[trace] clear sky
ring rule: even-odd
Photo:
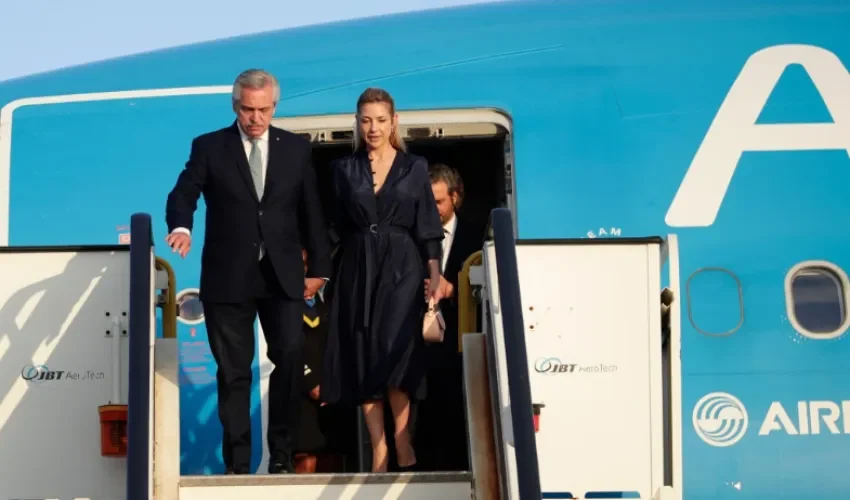
[[[139,1],[97,0],[0,0],[0,81],[73,65],[179,45],[290,27],[391,13],[466,4],[485,3],[491,0],[284,0],[260,2],[256,0],[243,2],[220,0],[145,0]]]

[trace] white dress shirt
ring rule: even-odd
[[[258,146],[260,150],[262,167],[261,172],[262,182],[264,186],[267,177],[268,161],[269,135],[269,130],[267,129],[262,136],[259,137]],[[240,125],[238,128],[246,156],[246,161],[250,156],[252,147],[251,138],[245,134]],[[172,232],[181,232],[191,236],[191,233],[188,228],[178,227]]]
[[[444,272],[451,248],[457,225],[457,220],[455,214],[453,214],[450,220],[443,225],[444,233],[444,238],[442,242],[442,247],[443,251],[441,269]]]

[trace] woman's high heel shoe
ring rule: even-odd
[[[419,471],[418,463],[416,463],[406,466],[399,466],[399,469],[398,467],[400,473],[415,472]]]

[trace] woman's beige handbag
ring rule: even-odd
[[[445,322],[441,312],[438,309],[434,303],[433,299],[429,299],[428,308],[424,316],[423,329],[423,338],[426,343],[439,343],[443,341],[445,329]]]

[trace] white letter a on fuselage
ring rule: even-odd
[[[692,162],[666,215],[665,221],[669,226],[684,227],[703,227],[713,225],[743,151],[845,150],[850,154],[850,74],[835,54],[822,48],[806,45],[780,45],[761,50],[749,58],[731,87]],[[792,64],[800,64],[814,83],[835,123],[755,124],[786,67]]]

